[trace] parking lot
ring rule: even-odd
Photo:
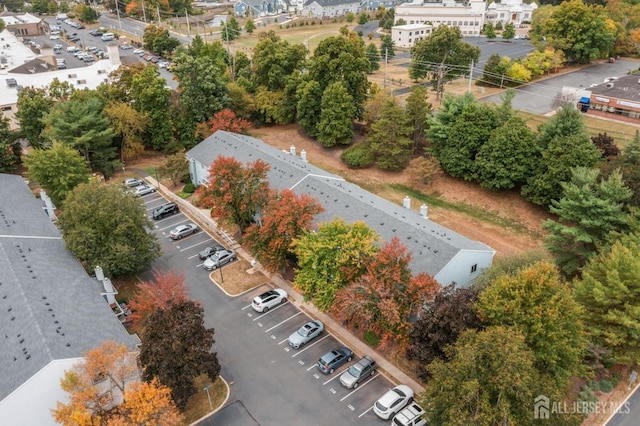
[[[341,342],[325,330],[318,337],[296,350],[288,345],[288,337],[311,319],[291,302],[280,304],[263,313],[256,312],[251,305],[252,298],[272,288],[266,283],[237,297],[229,297],[210,279],[223,280],[226,267],[210,272],[204,269],[198,253],[208,246],[220,244],[203,231],[173,241],[168,234],[177,226],[192,222],[181,212],[153,222],[164,254],[155,262],[154,267],[184,272],[191,298],[200,302],[205,309],[205,324],[215,328],[215,346],[222,369],[222,376],[230,383],[231,396],[224,409],[199,424],[205,425],[306,424],[388,424],[388,420],[379,419],[372,410],[374,402],[394,385],[379,371],[363,380],[356,389],[347,389],[340,382],[340,375],[361,358],[356,353],[352,361],[341,366],[332,374],[324,375],[316,367],[317,360],[329,351],[343,345],[349,347],[348,342]],[[141,197],[150,218],[155,209],[168,201],[156,192]]]

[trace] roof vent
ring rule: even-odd
[[[606,84],[606,88],[610,89],[614,87],[614,83],[613,82],[609,82],[607,83]]]

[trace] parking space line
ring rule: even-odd
[[[311,367],[307,368],[306,372],[307,371],[309,371],[314,368],[315,368],[317,364],[314,363]]]
[[[172,225],[162,228],[158,228],[159,231],[163,231],[167,229],[171,229],[176,227],[178,225],[185,222],[189,222],[191,221],[187,218],[183,220]]]
[[[311,344],[307,346],[303,349],[297,351],[296,354],[293,355],[292,358],[297,356],[313,346],[327,338],[331,335],[327,333],[325,336]]]
[[[367,384],[371,382],[373,380],[380,376],[379,372],[364,382],[356,388],[351,392],[345,396],[341,399],[340,400],[341,402],[356,392],[361,389]]]
[[[189,249],[193,248],[199,245],[204,244],[209,242],[209,240],[204,240],[206,241],[199,242],[180,250],[182,252]]]
[[[360,418],[373,409],[373,406],[370,407],[365,411],[358,416],[358,418]]]
[[[247,305],[240,310],[244,310],[252,306],[252,304],[249,304]]]
[[[180,213],[176,215],[174,215],[168,216],[164,218],[153,221],[157,224],[167,220],[170,219],[174,218],[176,216],[180,215]]]
[[[328,380],[323,383],[323,386],[338,378],[339,378],[340,374],[335,374],[332,378]]]
[[[270,328],[266,330],[265,329],[265,333],[270,331],[275,328],[290,320],[299,315],[303,312],[301,311],[298,312],[285,320],[284,320]]]
[[[264,312],[259,316],[252,320],[255,321],[267,315],[271,312],[272,312],[285,305],[287,303],[281,303],[274,308],[270,309],[266,312]],[[249,306],[251,306],[250,304]]]

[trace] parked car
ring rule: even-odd
[[[324,325],[318,320],[314,320],[316,321],[311,321],[305,324],[289,336],[288,340],[288,344],[295,349],[299,349],[299,348],[313,339],[319,335],[324,329]]]
[[[54,45],[53,49],[56,50],[60,50],[64,47],[63,46],[62,44],[58,44]]]
[[[138,55],[144,54],[144,50],[140,49],[135,49],[134,51],[133,49],[133,54]]]
[[[129,178],[124,180],[124,185],[128,187],[135,187],[141,185],[143,185],[145,182],[143,180],[136,178]]]
[[[199,252],[199,256],[200,260],[205,260],[214,254],[219,251],[225,250],[224,246],[219,245],[215,245],[213,246],[209,246]]]
[[[252,306],[255,311],[260,312],[266,312],[273,307],[281,304],[286,302],[288,296],[286,291],[282,289],[274,289],[265,292],[256,297],[252,301]]]
[[[416,403],[412,401],[409,405],[397,414],[395,416],[392,421],[392,426],[427,426],[427,421],[422,418],[422,417],[426,412]]]
[[[84,62],[87,63],[95,62],[95,58],[93,56],[89,55],[85,55],[83,59]],[[155,192],[155,189],[154,191],[151,192]]]
[[[57,69],[67,69],[67,65],[64,63],[57,63]]]
[[[324,374],[332,374],[334,370],[338,368],[347,362],[351,361],[353,357],[353,352],[347,347],[342,346],[328,352],[320,358],[316,365],[319,370]]]
[[[374,375],[377,368],[377,363],[369,356],[364,356],[361,360],[354,364],[348,369],[341,374],[340,381],[342,385],[348,388],[356,388],[366,377]]]
[[[182,239],[184,237],[195,233],[199,230],[197,226],[193,223],[189,223],[184,225],[180,225],[170,231],[170,238],[174,240]]]
[[[120,49],[125,50],[129,50],[134,48],[131,45],[127,44],[121,44],[120,47]]]
[[[76,42],[80,40],[80,38],[76,36],[73,36],[69,38],[69,41],[72,42]]]
[[[225,249],[215,253],[205,260],[203,267],[207,270],[213,270],[221,267],[228,263],[236,260],[236,255],[234,251]]]
[[[138,196],[142,196],[150,194],[155,192],[157,190],[154,186],[146,184],[136,186],[134,192],[133,190],[134,195]]]
[[[389,419],[409,403],[413,401],[414,393],[412,389],[405,385],[398,385],[388,391],[378,399],[374,405],[374,412],[379,417],[386,420]]]
[[[152,216],[154,220],[158,220],[170,215],[176,214],[180,212],[178,205],[173,202],[163,204],[157,208],[152,212]]]
[[[157,64],[159,68],[163,68],[166,69],[170,67],[170,62],[161,60],[163,61],[159,61]]]
[[[49,37],[50,40],[58,40],[60,38],[59,35],[55,34],[51,34]]]

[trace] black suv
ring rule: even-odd
[[[152,216],[154,220],[158,220],[170,215],[176,214],[180,212],[179,208],[178,208],[177,204],[172,202],[173,203],[167,203],[162,205],[153,211]]]

